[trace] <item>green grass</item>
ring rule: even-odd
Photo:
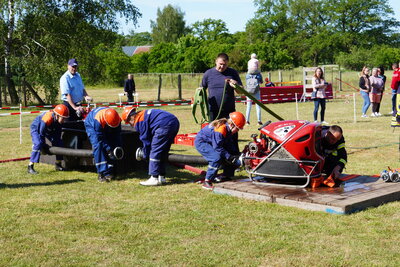
[[[145,170],[138,170],[108,184],[99,184],[95,173],[71,171],[56,173],[51,165],[37,164],[36,169],[41,173],[35,177],[26,173],[27,161],[0,163],[0,266],[236,266],[400,266],[399,240],[400,202],[394,202],[347,216],[340,216],[219,195],[201,189],[200,185],[192,183],[198,176],[186,171],[169,166],[166,186],[150,188],[139,186],[139,181],[147,178]],[[343,126],[349,156],[346,173],[376,174],[387,167],[400,168],[399,144],[399,129],[390,129],[390,116],[360,120],[361,99],[357,94],[357,122],[353,123],[353,104],[351,99],[338,99],[327,103],[326,121]],[[18,116],[0,117],[0,160],[29,156],[31,147],[29,132],[29,124],[37,114],[23,116],[23,143],[19,144]],[[164,108],[178,116],[181,122],[180,133],[198,132],[199,127],[193,123],[189,106]],[[285,119],[296,119],[295,103],[267,105]],[[299,119],[312,120],[313,102],[299,103]],[[250,141],[250,134],[257,133],[256,125],[250,125],[240,132],[240,147]],[[190,154],[197,153],[192,147],[173,145],[171,153]],[[91,92],[95,98],[104,99],[111,95],[109,89],[98,89]],[[385,114],[390,110],[389,95],[384,95],[381,112]],[[244,112],[245,106],[237,103],[237,110]],[[263,113],[263,120],[272,118],[267,114]],[[238,177],[245,177],[247,173],[239,172]],[[252,122],[256,121],[253,109]]]

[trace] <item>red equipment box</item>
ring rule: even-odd
[[[194,146],[194,143],[197,133],[191,133],[189,134],[179,134],[175,137],[174,142],[175,144],[191,146]]]

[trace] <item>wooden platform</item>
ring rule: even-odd
[[[331,188],[323,186],[315,189],[307,188],[293,188],[279,187],[272,185],[255,185],[250,179],[233,181],[216,184],[213,190],[214,193],[223,194],[255,200],[260,201],[264,201],[286,206],[296,207],[309,210],[320,211],[337,214],[348,214],[360,211],[371,207],[375,207],[388,202],[400,200],[400,183],[386,183],[378,177],[352,175],[350,180],[343,181],[338,187]]]

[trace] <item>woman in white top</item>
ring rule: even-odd
[[[314,121],[317,121],[319,106],[321,106],[321,111],[320,113],[321,117],[321,121],[324,125],[328,123],[324,120],[326,105],[326,94],[325,90],[328,84],[324,79],[323,71],[319,66],[315,71],[314,75],[312,79],[313,90],[314,108]]]

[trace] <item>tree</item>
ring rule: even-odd
[[[125,38],[124,45],[129,46],[139,46],[150,45],[152,44],[152,40],[151,35],[149,32],[144,32],[136,33],[133,31],[131,31]]]
[[[169,4],[162,9],[164,10],[157,9],[157,17],[156,21],[151,21],[152,35],[153,43],[158,44],[162,42],[168,43],[169,42],[175,43],[180,37],[184,35],[187,31],[186,26],[185,28],[184,14],[179,7],[174,7]]]
[[[102,1],[90,0],[77,1],[73,0],[60,1],[56,0],[9,0],[0,2],[1,21],[5,28],[4,33],[8,33],[4,43],[4,51],[5,73],[12,102],[17,102],[15,89],[12,84],[13,69],[22,68],[28,80],[32,83],[43,86],[49,99],[53,99],[57,91],[59,74],[65,67],[68,58],[80,56],[80,63],[86,61],[90,65],[90,50],[101,42],[116,41],[118,38],[115,32],[119,27],[116,17],[120,15],[135,23],[140,14],[136,7],[131,4],[129,0]]]
[[[214,19],[208,18],[210,19],[205,19],[202,21],[198,21],[192,24],[192,29],[193,35],[198,37],[203,40],[209,40],[214,41],[229,34],[228,30],[226,26],[226,23],[220,19]]]

